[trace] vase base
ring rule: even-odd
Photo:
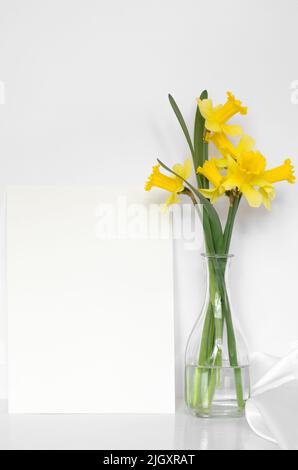
[[[243,418],[245,414],[245,408],[239,408],[238,403],[232,400],[218,403],[214,402],[210,410],[202,409],[196,409],[188,407],[188,410],[191,415],[196,417],[205,419],[222,418]]]
[[[204,418],[234,418],[243,417],[246,403],[250,396],[250,381],[249,366],[233,367],[224,365],[220,367],[204,367],[186,366],[186,383],[185,393],[187,408],[192,415]]]

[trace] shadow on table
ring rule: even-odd
[[[192,416],[182,409],[182,405],[177,409],[175,428],[175,442],[174,446],[176,449],[205,450],[278,450],[277,446],[260,438],[252,431],[247,423],[245,418],[231,419],[201,419]]]

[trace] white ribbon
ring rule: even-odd
[[[298,450],[298,349],[281,359],[264,354],[254,354],[251,359],[251,369],[252,391],[251,397],[247,403],[246,410],[246,417],[250,426],[256,434],[265,439],[278,444],[282,450]]]

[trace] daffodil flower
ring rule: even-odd
[[[214,133],[223,133],[232,136],[242,135],[242,128],[239,126],[226,124],[232,117],[238,113],[243,115],[247,114],[247,108],[242,106],[241,101],[237,100],[231,92],[227,92],[228,97],[227,102],[223,105],[219,105],[214,107],[211,99],[197,99],[198,106],[202,115],[205,119],[205,126],[208,131]]]
[[[259,151],[252,152],[245,152],[238,158],[237,162],[228,156],[228,173],[223,185],[227,191],[236,188],[244,195],[251,207],[259,207],[263,203],[266,208],[270,209],[272,200],[274,199],[276,193],[272,183],[287,181],[292,184],[295,183],[294,168],[288,158],[283,165],[266,171],[266,159]]]
[[[166,201],[165,206],[167,207],[172,204],[180,202],[178,195],[180,193],[184,190],[184,186],[182,178],[186,180],[190,177],[191,173],[191,160],[187,159],[183,164],[178,164],[174,165],[173,170],[178,176],[171,177],[163,174],[160,171],[160,164],[153,167],[152,173],[149,177],[144,189],[149,192],[153,186],[167,191],[171,193],[169,197]]]
[[[200,192],[214,204],[219,197],[225,193],[225,189],[223,185],[224,178],[221,174],[217,165],[217,161],[214,157],[213,159],[205,161],[203,167],[198,167],[197,172],[198,173],[206,177],[210,183],[214,186],[212,189],[200,189]]]
[[[227,191],[237,188],[244,196],[247,200],[250,206],[255,208],[260,207],[263,202],[264,195],[255,187],[271,189],[272,185],[264,179],[264,174],[266,166],[266,159],[259,151],[242,153],[237,162],[232,158],[228,156],[228,172],[227,177],[224,182],[224,186]]]

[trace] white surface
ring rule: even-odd
[[[70,449],[143,450],[169,450],[173,449],[182,450],[279,450],[277,446],[256,436],[251,430],[244,419],[236,420],[201,420],[185,414],[181,402],[176,415],[79,415],[8,415],[4,410],[5,403],[3,401],[0,416],[0,449],[51,449]]]
[[[0,400],[7,398],[7,325],[6,302],[6,244],[5,240],[6,228],[6,214],[5,191],[2,187],[0,190]]]
[[[298,0],[150,0],[25,0],[1,0],[0,33],[0,78],[5,84],[6,104],[0,106],[0,182],[5,183],[71,183],[101,184],[132,182],[142,186],[157,155],[171,164],[182,161],[189,151],[167,100],[167,92],[173,93],[191,127],[195,111],[195,98],[205,86],[216,102],[223,102],[226,90],[230,89],[249,106],[249,116],[237,120],[256,138],[258,146],[273,166],[279,164],[286,156],[292,156],[297,166],[298,144],[298,105],[291,101],[291,83],[297,79]],[[237,256],[233,267],[234,281],[233,288],[235,313],[241,317],[251,351],[263,351],[282,357],[298,339],[297,284],[298,186],[280,185],[271,215],[264,210],[249,209],[244,201],[241,208],[232,249]],[[185,341],[199,312],[204,294],[202,267],[196,257],[179,255],[175,265],[180,268],[177,281],[176,315],[177,393],[182,395],[183,365]],[[5,342],[5,330],[0,330],[0,339]]]
[[[145,197],[142,191],[124,188],[116,190],[110,187],[52,187],[36,188],[17,187],[7,189],[7,260],[9,355],[9,412],[128,413],[170,413],[174,411],[174,319],[173,315],[172,250],[171,239],[150,239],[145,233],[138,239],[131,239],[124,231],[126,224],[125,214],[117,208],[119,193],[127,204],[139,203]],[[105,233],[99,231],[100,225],[112,222],[102,215],[108,208],[107,204],[111,205],[120,228],[115,233],[115,239],[104,239]],[[136,223],[137,219],[130,213],[129,224]],[[148,223],[153,224],[157,221],[151,216]]]
[[[298,348],[290,354],[282,358],[276,358],[262,354],[255,354],[252,358],[251,366],[252,390],[252,397],[248,402],[246,408],[246,414],[247,420],[253,430],[260,436],[279,444],[282,450],[298,450],[298,430],[297,426],[298,408],[297,400],[298,392]]]

